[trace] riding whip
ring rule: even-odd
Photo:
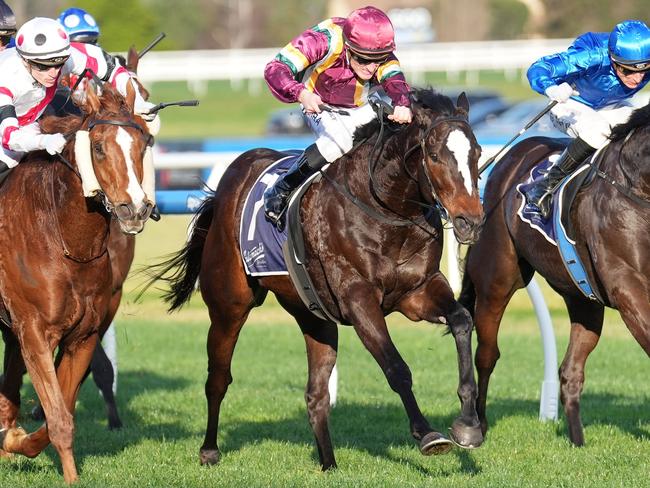
[[[479,175],[483,173],[495,160],[499,155],[519,137],[526,131],[532,127],[536,122],[550,111],[558,102],[553,100],[529,122],[513,137],[494,155],[485,162],[479,169]]]

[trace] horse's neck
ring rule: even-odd
[[[409,139],[405,133],[397,133],[384,139],[377,147],[374,142],[367,143],[364,149],[348,159],[346,166],[341,170],[341,177],[357,188],[360,194],[354,194],[366,203],[375,206],[387,206],[391,209],[403,214],[409,214],[418,210],[411,201],[419,199],[416,182],[411,179],[405,169],[405,163],[402,158],[409,147]]]
[[[615,142],[606,147],[598,164],[599,169],[610,178],[622,185],[629,188],[633,193],[645,200],[650,200],[650,158],[643,159],[642,155],[650,153],[650,149],[641,147],[632,152],[627,146],[633,144],[650,144],[650,142],[634,140],[634,134],[630,140]],[[640,133],[637,138],[644,136]]]
[[[79,255],[105,246],[105,240],[107,236],[110,219],[99,204],[84,197],[80,178],[76,172],[59,161],[52,161],[51,166],[51,175],[46,184],[51,187],[44,190],[50,193],[54,223],[59,229],[61,237],[67,246],[73,248]],[[71,153],[68,160],[74,165]]]

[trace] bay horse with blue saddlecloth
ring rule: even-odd
[[[146,163],[151,138],[144,121],[133,113],[134,91],[128,84],[126,100],[109,85],[103,85],[100,97],[89,86],[81,103],[83,117],[49,118],[40,123],[44,132],[66,132],[73,136],[61,156],[48,156],[43,152],[32,153],[12,171],[0,189],[0,240],[5,250],[0,256],[0,292],[5,310],[11,319],[4,376],[0,392],[0,454],[18,453],[34,458],[51,442],[60,456],[65,481],[69,483],[78,479],[73,453],[73,414],[81,380],[86,372],[97,342],[100,323],[107,316],[113,291],[110,259],[107,250],[112,218],[116,219],[123,233],[133,234],[141,231],[152,210],[153,166]],[[41,428],[29,435],[17,425],[20,402],[20,386],[25,366],[31,378],[47,419]],[[63,356],[55,370],[52,352],[58,347]]]
[[[519,143],[506,154],[489,176],[484,197],[486,225],[477,243],[470,247],[467,257],[463,288],[460,300],[473,314],[478,340],[475,362],[477,368],[479,389],[478,410],[484,434],[488,426],[486,403],[489,380],[500,354],[497,341],[499,326],[507,304],[515,291],[527,285],[536,271],[543,276],[554,290],[561,295],[567,307],[571,324],[569,345],[559,371],[561,394],[570,439],[576,446],[585,444],[580,412],[580,399],[584,382],[586,360],[597,344],[602,331],[605,306],[617,309],[630,332],[646,353],[650,355],[650,222],[648,218],[650,207],[650,105],[634,112],[628,123],[614,127],[609,144],[582,170],[588,176],[566,213],[569,219],[561,225],[570,230],[576,253],[572,259],[561,258],[559,251],[566,252],[561,242],[557,246],[540,232],[522,221],[518,215],[524,201],[516,187],[526,181],[536,165],[564,148],[566,142],[544,138],[530,138]],[[576,279],[575,267],[582,264],[584,279]]]
[[[421,412],[413,393],[411,372],[389,337],[385,316],[396,311],[413,320],[447,324],[455,340],[458,354],[460,381],[458,389],[462,411],[451,427],[451,438],[462,447],[478,447],[483,441],[475,409],[476,388],[471,360],[471,320],[467,311],[459,305],[439,266],[443,246],[442,217],[448,218],[459,242],[475,242],[484,219],[477,188],[477,163],[481,152],[467,120],[469,106],[463,93],[455,106],[451,100],[428,89],[413,92],[414,121],[404,128],[381,128],[379,119],[357,130],[354,149],[323,171],[323,178],[313,183],[303,196],[300,207],[307,271],[322,302],[338,322],[352,325],[359,338],[381,367],[391,388],[400,396],[410,422],[410,430],[424,455],[448,453],[453,442],[432,429]],[[316,317],[304,304],[290,279],[285,275],[255,277],[246,274],[239,246],[240,219],[247,194],[265,169],[286,155],[269,149],[253,149],[239,156],[225,172],[214,195],[206,200],[196,215],[193,231],[185,249],[153,270],[154,280],[166,277],[172,286],[167,298],[175,310],[190,298],[198,277],[203,298],[209,309],[211,324],[208,339],[208,377],[205,388],[208,405],[208,424],[200,455],[201,464],[214,464],[220,460],[217,435],[221,404],[231,380],[231,358],[241,329],[251,309],[262,304],[270,289],[284,308],[295,318],[305,338],[308,360],[308,378],[305,399],[323,470],[337,466],[328,428],[329,404],[328,381],[336,360],[338,335],[336,323]]]

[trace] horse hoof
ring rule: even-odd
[[[427,456],[434,455],[440,455],[448,453],[453,447],[453,442],[445,437],[441,434],[436,432],[430,432],[423,437],[420,443],[420,450],[422,454]]]
[[[455,420],[450,429],[450,437],[455,444],[464,449],[474,449],[480,447],[484,440],[484,438],[480,424],[474,426],[468,425],[457,419]]]
[[[200,449],[200,464],[209,466],[218,464],[221,455],[219,449]]]

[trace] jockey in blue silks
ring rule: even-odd
[[[65,10],[60,14],[57,20],[62,25],[69,36],[71,42],[76,42],[90,44],[97,44],[100,33],[99,27],[93,16],[81,8],[72,7]]]
[[[527,73],[531,88],[557,102],[549,114],[554,126],[574,139],[545,176],[540,178],[525,192],[527,211],[539,212],[546,219],[550,211],[550,196],[564,177],[571,173],[588,157],[607,143],[612,127],[627,120],[633,109],[629,99],[645,86],[649,79],[646,74],[650,69],[650,30],[645,23],[635,20],[627,20],[616,25],[611,33],[586,33],[578,37],[566,51],[543,57],[532,64]]]
[[[15,47],[14,36],[17,30],[15,16],[11,8],[2,0],[0,0],[0,52],[8,48]]]

